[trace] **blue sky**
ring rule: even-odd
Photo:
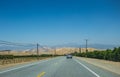
[[[84,39],[89,39],[89,43],[96,44],[111,44],[120,45],[120,1],[118,0],[0,0],[0,39],[2,40],[14,42],[27,43],[37,43],[37,42],[44,45],[54,45],[68,43],[78,43],[82,44],[84,43]]]

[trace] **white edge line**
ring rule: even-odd
[[[97,77],[101,77],[99,75],[86,66],[79,61],[74,59],[74,60],[85,68]]]
[[[48,61],[49,60],[44,60],[46,61],[42,60],[39,62],[30,64],[19,67],[11,69],[5,70],[6,71],[1,71],[0,74],[4,73],[18,69],[31,66],[34,65]]]

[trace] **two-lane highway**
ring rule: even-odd
[[[76,58],[70,59],[66,59],[66,58],[64,55],[63,57],[59,57],[47,60],[43,60],[39,62],[36,62],[25,65],[22,65],[18,67],[14,67],[0,71],[0,77],[120,77],[120,75],[118,75],[109,71],[103,69],[87,63],[83,61],[77,60]]]

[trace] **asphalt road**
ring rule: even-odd
[[[87,63],[83,61],[77,60],[76,58],[70,59],[66,59],[66,57],[58,57],[56,58],[55,58],[47,60],[43,60],[39,62],[35,62],[27,64],[24,64],[12,67],[2,70],[0,70],[0,77],[120,77],[120,75],[111,72],[95,66]]]

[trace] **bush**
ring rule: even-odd
[[[13,59],[15,57],[12,55],[0,55],[0,59]]]
[[[82,57],[94,58],[108,60],[115,61],[119,61],[120,63],[120,47],[116,48],[116,47],[112,50],[108,49],[104,51],[98,51],[90,52],[84,53],[86,52],[80,53],[76,53],[72,55],[74,55]]]

